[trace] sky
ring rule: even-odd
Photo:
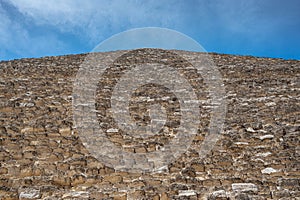
[[[23,58],[84,53],[89,52],[102,42],[116,34],[136,28],[151,27],[167,28],[183,34],[198,42],[207,52],[257,56],[300,60],[300,0],[294,0],[173,0],[63,0],[0,0],[0,60],[7,60]]]

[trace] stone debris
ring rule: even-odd
[[[78,127],[74,125],[72,103],[77,97],[73,95],[73,84],[80,66],[84,61],[86,54],[16,60],[0,62],[0,199],[43,199],[47,200],[66,199],[153,199],[158,200],[183,199],[297,199],[300,195],[299,154],[300,156],[299,139],[300,61],[217,54],[210,54],[223,79],[226,92],[227,110],[224,126],[219,139],[207,155],[200,155],[199,150],[209,131],[210,111],[216,107],[211,101],[207,85],[188,61],[178,59],[175,54],[182,55],[200,64],[202,53],[178,51],[170,51],[144,49],[127,52],[108,67],[99,82],[95,95],[96,103],[85,101],[79,102],[78,107],[83,108],[93,107],[92,114],[97,116],[100,127],[112,143],[126,152],[141,155],[165,149],[166,145],[177,135],[181,117],[180,102],[174,93],[167,88],[159,85],[146,85],[139,88],[132,94],[129,107],[131,119],[141,126],[151,123],[152,106],[158,104],[163,108],[162,116],[167,115],[166,121],[156,118],[158,124],[163,126],[156,135],[146,138],[134,137],[119,127],[113,117],[110,98],[120,77],[137,62],[142,64],[153,59],[160,59],[162,64],[175,68],[188,79],[198,98],[188,103],[199,103],[200,111],[198,132],[195,136],[191,145],[181,144],[188,149],[172,162],[152,172],[131,172],[115,169],[93,156],[85,146],[101,139],[96,134],[91,141],[84,141],[78,132]],[[107,151],[108,159],[114,152],[110,148],[97,145],[94,151]],[[97,53],[100,57],[104,55],[112,59],[118,52]],[[125,160],[133,166],[139,164],[134,161]],[[141,161],[153,166],[154,164],[145,159]],[[84,117],[81,122],[89,122]],[[118,97],[115,101],[124,101]],[[94,60],[90,62],[92,69]],[[91,88],[85,92],[93,92]]]
[[[111,128],[106,131],[109,133],[115,133],[119,131],[120,130],[113,128]]]
[[[178,192],[178,196],[193,196],[197,195],[195,191],[193,190],[179,190]]]
[[[264,153],[257,153],[256,156],[259,157],[266,157],[270,155],[272,155],[272,153],[270,152],[266,152]]]
[[[262,140],[269,139],[273,139],[274,137],[274,135],[262,135],[264,136],[260,136],[259,139]]]
[[[236,142],[233,144],[240,145],[249,145],[249,143],[247,142]]]
[[[277,104],[274,102],[268,102],[264,104],[267,106],[275,106]]]
[[[273,168],[269,167],[267,168],[266,168],[260,171],[264,174],[269,174],[274,173],[279,171]]]
[[[40,190],[34,189],[30,189],[28,188],[20,192],[19,197],[19,199],[23,200],[30,199],[37,199],[41,197]]]
[[[257,132],[251,127],[249,127],[245,130],[252,133]]]

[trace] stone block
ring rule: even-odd
[[[235,192],[256,192],[258,191],[258,187],[255,184],[251,183],[233,183],[232,186],[232,190]]]

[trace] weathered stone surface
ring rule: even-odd
[[[233,184],[232,185],[232,190],[235,192],[246,192],[250,191],[257,192],[258,190],[257,186],[255,184],[249,183],[235,183]]]
[[[279,171],[273,168],[269,167],[267,168],[266,168],[260,171],[264,174],[269,174],[274,173]]]
[[[122,182],[123,178],[122,180],[122,176],[118,175],[114,175],[110,176],[106,176],[105,175],[104,180],[114,184],[114,183],[118,183]]]
[[[59,133],[63,136],[71,136],[71,128],[69,127],[64,127],[66,128],[61,128],[59,129]]]
[[[152,199],[166,200],[171,199],[297,199],[300,195],[299,155],[300,111],[300,61],[242,56],[210,54],[222,76],[226,92],[227,112],[223,133],[210,153],[200,160],[199,149],[207,134],[210,121],[210,103],[206,85],[192,68],[175,62],[172,56],[163,61],[166,64],[175,67],[188,77],[197,94],[201,106],[199,131],[189,149],[175,161],[153,173],[132,173],[116,171],[92,157],[83,144],[73,121],[72,99],[73,83],[79,67],[87,55],[75,55],[34,59],[28,59],[0,62],[0,199]],[[164,147],[176,134],[176,128],[180,122],[180,104],[171,91],[158,87],[154,89],[149,86],[139,89],[133,94],[131,108],[132,120],[136,120],[138,124],[148,124],[150,119],[147,107],[153,102],[163,105],[169,118],[165,126],[159,134],[152,138],[142,140],[130,137],[117,126],[110,114],[110,97],[116,81],[133,61],[144,62],[147,53],[159,58],[163,56],[162,51],[141,50],[138,57],[134,54],[129,54],[107,70],[106,79],[99,81],[99,90],[96,95],[96,108],[101,127],[113,143],[128,152],[135,153],[150,153]],[[173,51],[179,53],[183,53],[196,61],[201,53]],[[115,52],[111,52],[104,55],[113,55]],[[102,83],[105,87],[101,88]]]
[[[190,196],[197,196],[196,192],[193,190],[180,190],[179,189],[178,196],[187,196],[185,197]]]
[[[217,190],[219,191],[214,191],[209,197],[209,199],[212,199],[210,200],[215,199],[220,199],[218,200],[224,199],[224,200],[228,198],[228,195],[227,195],[225,190]]]
[[[40,190],[28,188],[24,189],[22,189],[19,194],[19,199],[24,200],[35,199],[39,199],[41,197]]]

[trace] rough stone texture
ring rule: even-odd
[[[73,124],[72,111],[72,92],[73,80],[86,55],[74,55],[55,57],[46,57],[38,59],[28,59],[0,62],[0,199],[145,199],[300,199],[300,151],[299,144],[300,122],[300,61],[215,54],[210,54],[223,77],[228,101],[228,111],[222,136],[214,148],[204,159],[200,159],[196,149],[204,139],[210,115],[203,114],[199,133],[195,138],[189,150],[165,169],[154,173],[138,173],[118,172],[93,158],[83,145]],[[126,141],[116,127],[112,127],[108,119],[104,128],[112,141],[130,152],[153,152],[169,138],[164,136],[148,143],[139,141]],[[148,120],[134,106],[132,112],[136,114],[135,119],[143,124],[143,119]],[[169,125],[169,130],[176,126],[176,115]],[[190,57],[196,60],[199,53],[189,52]],[[108,105],[101,105],[97,108],[101,111]],[[209,108],[209,104],[204,103],[203,109]]]

